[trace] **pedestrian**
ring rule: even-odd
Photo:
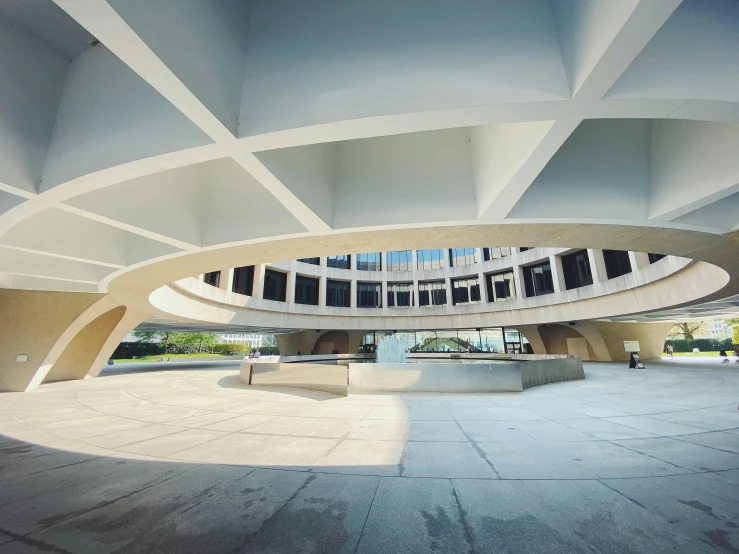
[[[672,358],[673,357],[674,349],[672,345],[670,344],[668,344],[666,348],[668,356]]]
[[[261,354],[259,350],[258,348],[254,354],[255,359],[256,358],[260,358]]]

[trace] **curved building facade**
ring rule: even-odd
[[[692,260],[673,256],[613,250],[516,247],[475,247],[393,251],[335,255],[218,270],[176,282],[172,288],[201,302],[230,307],[244,317],[263,319],[267,311],[278,328],[288,327],[300,318],[324,329],[296,330],[278,335],[283,354],[371,351],[379,334],[396,333],[404,339],[409,350],[439,350],[513,352],[534,351],[528,334],[541,353],[571,353],[587,359],[613,360],[627,356],[619,344],[613,354],[605,348],[594,349],[573,322],[563,322],[573,304],[585,300],[606,304],[617,293],[627,294],[650,284],[670,286],[659,282],[692,266]],[[539,324],[510,324],[505,314],[538,309]],[[661,347],[663,325],[654,335],[638,334],[646,339],[645,351],[654,357]],[[611,318],[623,315],[614,304],[611,314],[608,309],[596,324],[604,328]],[[580,323],[592,342],[599,333],[592,323]]]

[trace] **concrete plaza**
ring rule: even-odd
[[[177,369],[114,367],[99,379],[48,384],[30,392],[0,394],[0,552],[534,552],[736,552],[739,547],[739,364],[670,362],[648,364],[648,370],[626,370],[622,364],[586,363],[586,380],[537,387],[518,394],[476,395],[372,395],[341,397],[307,391],[248,388],[239,382],[235,365],[169,365]]]

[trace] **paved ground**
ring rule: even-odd
[[[246,388],[237,381],[235,367],[221,365],[132,374],[131,367],[97,379],[46,385],[30,393],[0,395],[0,552],[457,552],[739,552],[739,364],[669,362],[638,371],[614,364],[586,364],[587,380],[544,386],[514,395],[376,395],[340,397],[292,390]]]

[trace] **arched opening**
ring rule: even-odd
[[[314,346],[313,351],[314,354],[330,354],[338,351],[339,354],[348,354],[350,337],[348,331],[327,331],[318,338]]]
[[[44,382],[82,379],[86,377],[106,341],[126,313],[126,308],[121,305],[104,313],[89,323],[73,338],[46,375]]]
[[[545,324],[538,327],[539,334],[546,350],[546,354],[558,354],[579,356],[584,361],[597,359],[592,347],[588,341],[582,334],[572,327],[556,324]]]

